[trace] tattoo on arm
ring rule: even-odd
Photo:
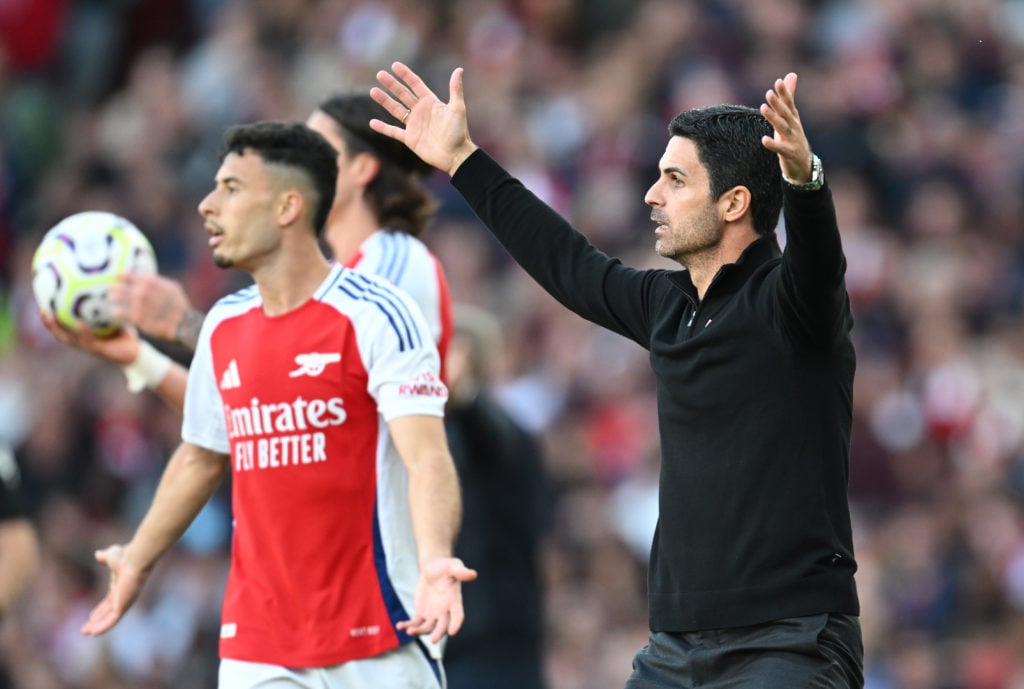
[[[176,340],[190,350],[195,351],[197,344],[199,332],[203,321],[204,315],[199,311],[194,308],[188,307],[183,315],[176,329],[175,334]]]

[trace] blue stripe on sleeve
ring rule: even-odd
[[[412,316],[404,303],[393,294],[376,284],[365,276],[352,271],[346,271],[338,288],[353,299],[365,301],[374,304],[386,317],[399,339],[401,352],[408,348],[419,348],[423,344],[421,335],[414,325]]]
[[[383,254],[375,273],[387,279],[394,284],[398,284],[402,278],[408,264],[411,253],[411,238],[407,234],[395,232],[385,232],[381,239]]]

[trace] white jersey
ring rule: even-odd
[[[385,281],[335,264],[326,280],[308,302],[281,316],[266,317],[255,285],[219,300],[204,320],[186,389],[183,440],[231,456],[234,533],[231,570],[224,601],[220,650],[222,657],[292,667],[321,667],[378,655],[411,639],[394,626],[411,615],[418,568],[408,500],[406,468],[391,443],[386,421],[412,413],[441,416],[448,392],[439,379],[439,356],[423,317],[408,296]]]
[[[422,310],[441,356],[443,377],[445,355],[452,335],[452,309],[448,285],[440,263],[423,242],[408,233],[378,229],[361,244],[358,252],[346,265],[351,268],[381,276],[410,295]]]

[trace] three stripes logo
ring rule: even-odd
[[[222,375],[219,386],[221,390],[233,389],[241,386],[240,378],[238,368],[237,361],[232,359]]]

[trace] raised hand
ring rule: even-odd
[[[113,306],[112,312],[115,317],[129,321],[150,336],[169,341],[181,340],[181,327],[192,307],[183,288],[178,282],[159,275],[126,273],[118,276],[118,282],[109,289],[109,297]]]
[[[465,617],[461,593],[461,583],[476,580],[477,572],[465,566],[459,558],[437,558],[424,565],[420,574],[415,597],[415,612],[412,619],[398,623],[397,628],[411,635],[430,634],[433,642],[438,642],[446,635],[455,635],[461,627]]]
[[[370,126],[373,130],[402,142],[424,161],[452,175],[462,163],[478,147],[470,140],[462,82],[462,68],[456,68],[451,75],[449,101],[445,104],[431,91],[417,74],[401,62],[394,62],[392,66],[393,74],[383,69],[377,73],[377,80],[384,88],[373,87],[369,95],[405,126],[390,125],[378,119],[370,120]]]
[[[760,106],[760,112],[775,129],[774,135],[762,137],[762,142],[765,147],[778,155],[783,174],[795,183],[804,183],[810,181],[812,173],[812,153],[795,104],[795,94],[798,78],[796,74],[791,72],[783,79],[776,79],[773,89],[766,91],[766,102]]]

